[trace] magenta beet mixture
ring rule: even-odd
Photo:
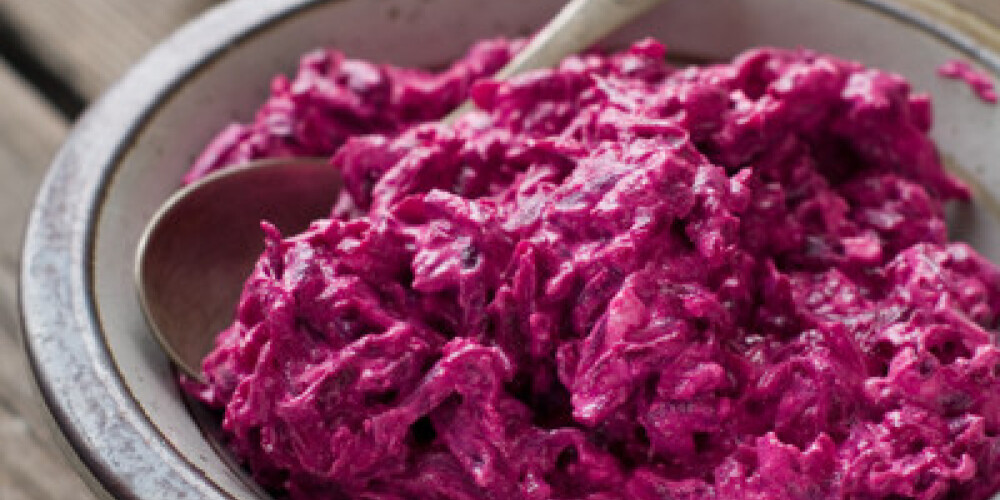
[[[964,81],[970,88],[981,100],[990,104],[998,104],[998,96],[992,78],[986,73],[975,68],[967,62],[957,59],[955,60],[950,60],[938,67],[938,74],[943,77]]]
[[[245,288],[234,324],[222,333],[204,366],[208,384],[187,386],[209,405],[224,410],[223,428],[231,447],[260,483],[291,499],[641,499],[984,499],[1000,487],[1000,354],[994,337],[1000,309],[1000,271],[968,246],[948,241],[942,204],[970,198],[968,189],[945,172],[930,138],[931,103],[899,76],[806,50],[751,49],[728,63],[681,69],[668,67],[660,44],[645,40],[620,53],[571,57],[556,68],[500,82],[487,79],[509,59],[517,43],[486,40],[445,71],[436,74],[349,59],[331,49],[306,54],[293,81],[279,76],[254,122],[225,129],[196,162],[188,181],[233,161],[282,155],[329,155],[347,188],[331,215],[300,235],[282,235],[265,224],[267,246]],[[434,123],[469,95],[480,108],[452,127]]]

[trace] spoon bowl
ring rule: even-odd
[[[169,356],[186,375],[201,380],[200,362],[212,348],[215,335],[230,324],[244,283],[263,249],[262,220],[271,223],[285,235],[304,231],[312,221],[329,215],[342,187],[339,172],[324,160],[301,158],[251,162],[219,171],[179,190],[156,213],[140,238],[135,268],[139,299],[150,327]]]

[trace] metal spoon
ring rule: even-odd
[[[140,239],[135,264],[135,276],[140,304],[157,339],[172,361],[188,376],[203,381],[199,363],[212,348],[216,334],[230,324],[244,283],[263,248],[259,222],[266,219],[286,234],[301,232],[313,221],[328,215],[340,191],[340,175],[322,159],[292,159],[255,161],[221,170],[177,191],[154,215]],[[644,13],[663,0],[571,0],[495,78],[504,79],[526,71],[554,66],[565,57],[587,47],[627,22]],[[467,102],[444,119],[451,123],[472,106]]]

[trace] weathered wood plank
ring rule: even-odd
[[[1000,1],[994,0],[952,0],[955,4],[960,6],[987,19],[995,24],[1000,25]]]
[[[39,56],[44,64],[65,79],[80,95],[91,101],[123,73],[151,47],[181,24],[217,1],[215,0],[170,0],[148,1],[118,0],[0,0],[0,14],[13,26],[29,50]]]
[[[53,500],[59,499],[90,500],[92,496],[55,446],[44,419],[44,411],[34,394],[21,347],[15,297],[15,282],[22,230],[32,199],[49,161],[65,135],[67,124],[4,64],[0,62],[0,95],[4,95],[4,105],[0,115],[0,499]]]
[[[979,12],[957,6],[956,1],[946,0],[891,0],[896,3],[908,6],[928,16],[939,20],[961,31],[994,51],[1000,51],[1000,40],[997,35],[997,27],[989,21],[984,14],[1000,10],[997,6],[984,8],[980,5]],[[996,4],[996,0],[988,0],[991,4]],[[974,0],[976,2],[989,3],[983,0]]]

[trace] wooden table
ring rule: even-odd
[[[74,117],[149,48],[183,22],[211,5],[213,0],[0,0],[0,159],[0,283],[0,500],[90,500],[94,498],[65,462],[44,424],[43,409],[35,396],[21,351],[15,289],[21,232],[35,192],[49,162],[64,137]],[[1000,24],[1000,0],[952,0],[975,13]],[[925,5],[941,0],[897,0]]]
[[[75,116],[148,49],[182,23],[214,3],[208,0],[0,0],[0,137],[0,240],[0,500],[93,500],[94,497],[65,460],[51,438],[22,355],[15,291],[21,233],[35,193],[49,162],[65,136]]]

